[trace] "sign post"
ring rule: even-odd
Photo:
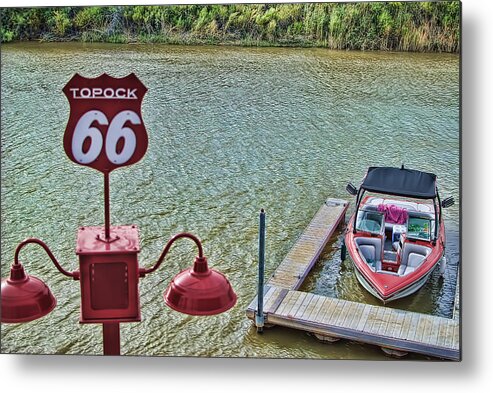
[[[64,148],[67,155],[73,162],[102,172],[104,177],[104,230],[99,227],[84,227],[79,229],[76,252],[80,259],[81,307],[80,323],[103,323],[104,353],[110,355],[120,354],[120,322],[137,322],[141,320],[138,290],[138,269],[137,253],[140,249],[136,226],[127,227],[123,226],[112,227],[110,223],[110,196],[109,175],[112,170],[136,163],[144,156],[148,145],[148,137],[142,120],[141,109],[142,101],[147,89],[134,74],[121,78],[115,78],[105,74],[93,79],[83,77],[76,73],[63,89],[70,105],[70,114],[64,137]]]

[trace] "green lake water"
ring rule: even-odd
[[[90,78],[105,72],[118,78],[134,72],[148,88],[141,111],[150,138],[147,154],[139,163],[111,173],[111,224],[137,224],[140,229],[140,266],[152,267],[168,238],[180,231],[190,231],[201,237],[210,265],[228,276],[239,298],[236,306],[229,312],[212,317],[191,317],[166,308],[161,295],[173,276],[192,263],[196,250],[191,242],[178,242],[158,271],[139,281],[143,322],[121,325],[122,355],[354,359],[387,359],[379,348],[343,341],[330,345],[320,343],[306,333],[277,327],[259,336],[244,312],[257,290],[258,214],[261,207],[267,211],[266,278],[272,273],[327,197],[349,198],[344,189],[348,180],[358,185],[368,166],[401,166],[437,173],[442,197],[453,196],[457,203],[445,212],[448,268],[442,280],[437,271],[419,292],[390,306],[451,318],[459,260],[459,55],[439,54],[330,51],[325,49],[205,47],[60,43],[52,44],[7,44],[1,47],[1,277],[7,276],[16,245],[27,236],[42,238],[67,270],[76,270],[75,239],[78,226],[103,225],[103,174],[72,163],[63,152],[62,140],[70,109],[62,89],[75,72]],[[40,248],[29,245],[20,255],[28,273],[46,280],[59,302],[55,310],[41,320],[19,325],[1,324],[1,352],[19,353],[102,354],[101,325],[79,325],[80,284],[59,274]],[[319,294],[378,304],[355,280],[349,258],[341,264],[338,251],[343,235],[337,232],[301,289]]]

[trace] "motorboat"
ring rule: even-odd
[[[347,226],[343,245],[344,255],[347,250],[354,264],[357,279],[366,290],[384,303],[408,296],[419,290],[426,282],[437,265],[444,271],[446,261],[444,253],[446,243],[442,209],[454,205],[453,197],[440,200],[437,185],[437,178],[435,174],[405,168],[386,167],[370,167],[358,189],[350,183],[345,188],[351,195],[356,196],[356,206]]]

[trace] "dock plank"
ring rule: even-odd
[[[382,315],[380,328],[379,329],[377,333],[379,335],[385,335],[385,332],[387,329],[390,321],[389,321],[393,313],[393,310],[389,308],[386,308],[384,314]]]
[[[372,334],[376,335],[381,325],[381,321],[382,317],[386,310],[384,307],[378,307],[376,313],[370,322],[369,326],[367,331]]]
[[[436,344],[436,345],[441,346],[443,346],[445,342],[446,337],[446,333],[448,325],[448,320],[444,318],[441,321],[439,328],[438,334],[438,338]]]
[[[333,306],[333,312],[329,315],[327,320],[324,320],[325,323],[327,323],[331,325],[335,325],[335,322],[339,316],[342,311],[343,306],[344,308],[344,303],[343,301],[339,299],[335,299],[335,301],[332,306]]]
[[[263,301],[264,307],[265,309],[265,305],[269,302],[271,298],[275,293],[276,291],[277,293],[279,289],[275,287],[264,287],[264,294]],[[258,298],[255,299],[258,301]],[[255,305],[256,307],[258,306],[256,305]]]
[[[420,314],[414,313],[413,312],[410,325],[407,336],[406,335],[406,340],[410,341],[414,340],[415,336],[416,336],[417,326],[419,322],[420,316]]]
[[[357,329],[362,331],[366,331],[370,329],[374,319],[378,311],[378,307],[373,306],[369,306],[370,308],[369,312],[364,320],[361,320],[359,324]]]
[[[273,303],[281,291],[281,289],[276,287],[271,287],[268,291],[264,296],[263,308],[264,312],[269,312],[267,311],[271,308]],[[257,309],[257,305],[255,308]]]
[[[291,292],[288,292],[284,299],[283,299],[276,312],[278,314],[283,314],[285,309],[288,307],[292,307],[292,306],[291,302],[294,296],[294,292],[290,291]]]
[[[339,304],[339,299],[335,298],[332,298],[330,302],[326,304],[326,312],[322,320],[321,321],[322,324],[327,324],[328,322],[336,312],[338,309],[337,305]]]
[[[350,326],[352,321],[360,316],[364,307],[361,303],[351,302],[351,305],[346,314],[347,314],[345,318],[342,322],[343,326]]]
[[[397,331],[401,332],[400,331],[404,317],[404,315],[397,310],[392,310],[392,312],[390,316],[389,317],[386,329],[383,333],[383,335],[390,337],[395,337],[395,332]]]
[[[347,302],[344,302],[342,306],[341,311],[338,317],[334,322],[334,325],[338,326],[342,326],[344,321],[351,306],[351,303],[346,301]]]
[[[266,311],[268,313],[275,313],[282,302],[287,295],[289,291],[284,288],[280,288],[280,290],[276,296],[271,299],[273,299],[272,304],[269,304],[269,306]]]
[[[247,308],[247,309],[252,310],[256,310],[258,301],[258,295],[256,295],[252,300]],[[269,293],[275,290],[275,287],[264,286],[264,304],[265,304],[267,296],[270,296]]]
[[[457,348],[459,348],[460,336],[460,326],[457,320],[456,322],[454,325],[454,330],[452,343],[452,347]]]
[[[410,327],[413,314],[406,311],[403,323],[399,333],[398,333],[397,337],[402,338],[406,338],[409,332]]]
[[[432,324],[431,329],[426,342],[427,343],[431,345],[435,345],[438,340],[438,335],[439,327],[441,323],[441,320],[436,318],[432,320]]]
[[[365,305],[361,304],[363,306],[360,314],[359,315],[355,315],[355,317],[351,322],[348,327],[348,328],[353,330],[357,330],[358,326],[361,322],[361,321],[365,321],[368,316],[370,309],[371,309],[369,305]]]
[[[323,297],[315,295],[313,295],[313,297],[308,306],[303,314],[300,318],[303,319],[308,320],[312,319],[310,317],[319,305],[320,302],[323,301]]]
[[[450,321],[447,328],[445,342],[444,344],[447,346],[452,346],[454,339],[454,332],[455,324],[452,322],[454,321]]]
[[[300,320],[303,314],[304,314],[306,310],[309,306],[311,301],[312,300],[314,295],[312,293],[308,293],[302,302],[302,303],[298,309],[293,315],[294,318],[299,318]]]
[[[302,304],[307,295],[307,293],[303,292],[297,292],[298,296],[297,296],[296,300],[290,309],[285,311],[285,315],[291,318],[293,318],[296,312]]]
[[[427,338],[426,334],[430,327],[430,323],[429,319],[427,315],[422,314],[421,316],[420,314],[420,319],[416,329],[415,341],[421,341]]]
[[[448,346],[452,346],[453,342],[454,329],[455,325],[453,321],[454,320],[448,320],[446,326],[444,335],[441,339],[442,345],[448,347]]]
[[[316,323],[323,323],[323,322],[327,317],[328,313],[333,311],[333,309],[332,305],[335,301],[337,299],[331,298],[325,298],[323,303],[320,307],[320,309],[313,319]]]

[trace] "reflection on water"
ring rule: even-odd
[[[267,212],[267,278],[274,270],[328,195],[346,199],[345,183],[360,180],[369,165],[405,166],[438,174],[441,196],[453,195],[458,203],[446,211],[448,268],[444,280],[435,273],[424,288],[415,295],[390,305],[443,316],[451,316],[459,254],[459,59],[457,55],[341,52],[316,49],[196,47],[150,45],[66,44],[17,44],[2,46],[1,124],[2,158],[2,277],[7,274],[16,244],[29,235],[44,239],[68,271],[78,268],[74,250],[77,226],[103,224],[103,181],[101,173],[75,165],[65,155],[61,142],[70,108],[61,90],[74,73],[93,78],[104,72],[120,78],[134,71],[149,89],[143,103],[143,116],[149,135],[149,149],[141,163],[111,173],[112,223],[139,225],[141,241],[140,265],[151,267],[169,237],[179,231],[188,230],[201,236],[211,266],[227,274],[239,297],[236,308],[227,313],[208,318],[185,316],[165,307],[161,295],[173,275],[192,263],[195,251],[189,242],[178,243],[160,269],[140,282],[142,323],[122,325],[122,353],[140,355],[344,358],[384,359],[378,348],[345,342],[325,346],[304,333],[276,327],[259,336],[245,316],[245,309],[256,293],[258,213],[263,206]],[[102,349],[101,326],[78,324],[80,285],[59,275],[42,252],[34,247],[24,249],[20,257],[30,273],[47,281],[58,300],[58,307],[44,319],[21,325],[2,325],[2,352],[100,354]],[[377,304],[357,283],[349,259],[341,264],[338,249],[342,234],[336,235],[304,285],[304,290]]]

